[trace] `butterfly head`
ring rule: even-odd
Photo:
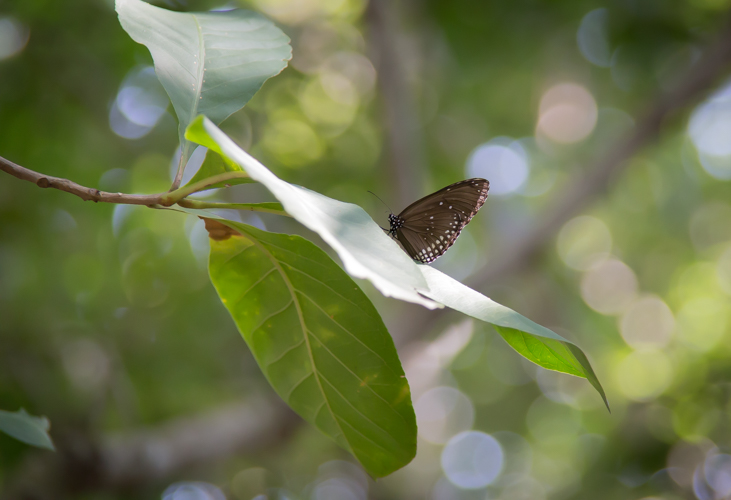
[[[388,233],[391,235],[395,235],[397,230],[404,226],[404,220],[400,217],[392,213],[388,216],[390,227]]]

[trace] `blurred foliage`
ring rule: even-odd
[[[452,327],[441,321],[402,351],[421,430],[430,402],[457,397],[455,432],[471,428],[491,434],[503,445],[503,471],[489,487],[464,491],[445,480],[440,458],[444,444],[438,432],[423,434],[414,463],[376,484],[342,461],[346,456],[313,428],[303,426],[267,452],[205,464],[133,493],[106,491],[92,498],[161,498],[166,486],[181,479],[217,484],[229,498],[249,499],[265,490],[282,498],[323,498],[350,483],[352,498],[405,498],[562,498],[631,499],[722,498],[730,493],[729,358],[731,283],[731,194],[724,126],[731,119],[723,100],[674,114],[653,145],[639,153],[579,218],[567,222],[543,257],[506,282],[481,284],[477,289],[583,346],[604,384],[614,413],[609,416],[587,382],[537,369],[519,359],[492,331],[476,330],[460,354],[433,358],[431,380],[424,371],[431,340]],[[489,172],[494,193],[455,246],[435,265],[461,280],[489,264],[494,248],[529,226],[593,160],[609,150],[656,97],[677,83],[727,16],[728,0],[615,2],[610,5],[566,0],[547,2],[414,1],[379,4],[391,14],[394,44],[381,49],[369,35],[373,19],[364,0],[254,0],[239,4],[273,18],[293,40],[294,57],[288,69],[264,86],[246,107],[224,123],[223,129],[283,179],[362,206],[385,224],[384,207],[365,190],[374,190],[397,211],[411,200],[397,199],[398,177],[383,117],[389,103],[378,87],[392,81],[377,72],[385,50],[396,52],[416,113],[418,146],[426,161],[413,180],[421,195],[476,173]],[[53,439],[82,431],[94,435],[151,426],[270,390],[208,280],[206,232],[194,218],[137,207],[86,204],[65,193],[43,190],[3,174],[0,178],[0,409],[48,416]],[[176,125],[170,108],[138,139],[123,138],[110,127],[122,82],[152,62],[147,51],[124,34],[110,1],[43,2],[0,2],[0,54],[11,54],[0,61],[0,155],[31,169],[109,191],[154,193],[167,189],[176,146]],[[41,452],[0,434],[0,490]],[[395,338],[426,310],[382,298],[361,282]],[[275,231],[312,235],[288,218],[242,213],[241,220]],[[607,34],[604,42],[576,40],[580,25],[597,8],[606,8],[606,22],[586,31]],[[272,201],[257,186],[237,186],[224,196],[235,202]],[[205,10],[223,5],[212,1],[169,2],[168,9]],[[485,158],[512,158],[507,173],[478,161],[482,145]],[[597,47],[610,47],[606,68],[585,59]],[[575,85],[551,101],[546,91],[567,82]],[[68,493],[68,498],[91,498],[88,493]]]

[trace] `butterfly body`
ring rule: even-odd
[[[390,214],[388,234],[397,239],[407,253],[415,260],[422,263],[430,263],[443,254],[452,246],[463,229],[484,203],[489,189],[489,183],[486,179],[474,178],[452,184],[411,204],[399,214]]]

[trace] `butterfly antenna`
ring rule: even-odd
[[[386,206],[390,213],[394,213],[393,212],[387,204],[379,197],[374,193],[372,191],[368,190],[367,192],[368,192],[374,196]]]

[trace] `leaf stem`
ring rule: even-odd
[[[180,207],[196,209],[230,209],[245,210],[257,212],[268,213],[290,217],[292,216],[284,211],[281,204],[272,202],[256,203],[233,203],[205,202],[196,200],[183,199],[177,202]]]
[[[231,172],[225,172],[202,180],[190,185],[188,185],[165,194],[161,197],[160,204],[164,206],[170,206],[178,202],[189,195],[197,192],[205,190],[215,184],[238,178],[247,178],[250,176],[246,173],[241,171],[235,171]]]

